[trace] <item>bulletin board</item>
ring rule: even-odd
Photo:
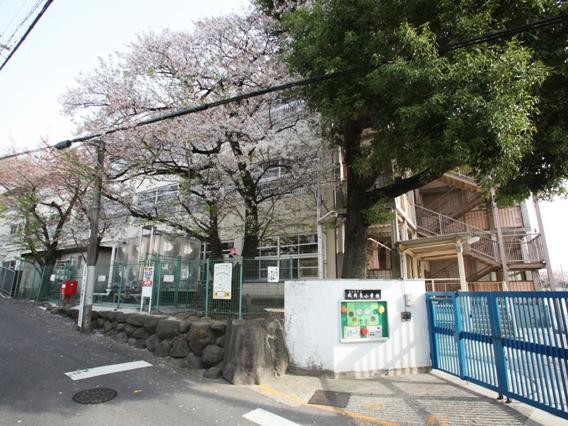
[[[389,337],[387,301],[374,300],[344,300],[340,302],[340,342],[362,342],[379,341],[384,340]]]

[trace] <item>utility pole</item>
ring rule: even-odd
[[[544,227],[539,203],[537,198],[533,195],[533,200],[537,221],[539,230],[542,240],[545,260],[546,264],[547,276],[550,290],[555,290],[555,286],[553,278],[552,265],[551,265],[549,253],[545,235]]]
[[[93,196],[89,210],[90,232],[87,253],[87,273],[86,282],[82,283],[79,311],[78,325],[80,332],[87,332],[91,331],[93,296],[96,279],[96,265],[98,254],[98,232],[101,202],[102,185],[103,179],[102,175],[103,171],[104,155],[104,143],[99,140],[93,143],[96,149],[96,156],[94,168],[94,177]],[[72,144],[68,141],[64,141],[55,145],[55,148],[59,150],[69,148]]]
[[[507,257],[505,249],[500,219],[498,207],[496,201],[496,195],[495,190],[493,187],[491,190],[491,199],[493,219],[494,225],[496,229],[497,233],[498,245],[499,253],[501,260],[501,264],[503,272],[503,277],[505,288],[505,290],[509,290],[509,272],[507,262]]]
[[[100,211],[102,184],[102,177],[104,158],[104,147],[102,141],[95,141],[96,151],[96,157],[93,196],[89,214],[90,226],[90,232],[88,249],[87,254],[87,275],[85,291],[81,293],[83,297],[81,298],[79,323],[78,324],[80,331],[85,332],[90,332],[91,328],[93,296],[96,279],[96,266],[99,248],[98,245],[98,234]]]

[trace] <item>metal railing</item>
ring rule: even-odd
[[[427,293],[426,297],[430,339],[430,348],[433,368],[441,370],[497,392],[500,397],[513,398],[568,420],[568,292],[512,292],[444,293]]]
[[[468,287],[468,291],[475,292],[498,291],[537,291],[538,289],[533,281],[510,281],[508,289],[503,281],[471,281],[467,283]],[[460,282],[459,278],[425,278],[426,286],[426,290],[432,292],[455,292],[461,290]]]
[[[498,244],[495,236],[490,232],[479,229],[468,224],[420,206],[415,206],[416,210],[416,218],[418,227],[433,235],[446,235],[456,233],[468,232],[473,237],[477,237],[480,239],[471,245],[471,250],[476,253],[488,257],[497,263],[499,257]]]
[[[544,249],[543,242],[541,234],[524,234],[520,235],[510,234],[504,234],[504,240],[505,252],[508,262],[515,263],[545,262]]]
[[[417,226],[423,230],[433,235],[444,235],[463,232],[469,233],[473,237],[478,237],[479,240],[470,245],[472,252],[480,256],[485,256],[488,261],[499,262],[500,260],[497,237],[494,233],[477,228],[467,223],[459,221],[439,213],[420,206],[416,206],[416,210]],[[544,250],[542,236],[539,234],[528,234],[524,232],[517,233],[504,233],[503,240],[505,251],[505,255],[507,263],[533,263],[544,262]]]

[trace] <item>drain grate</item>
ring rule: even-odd
[[[316,390],[308,402],[308,404],[325,405],[339,408],[343,408],[347,407],[351,394],[347,392],[341,392],[321,390]]]
[[[117,396],[117,392],[113,389],[107,388],[93,388],[80,391],[73,396],[73,401],[83,404],[92,404],[103,403],[109,401],[113,399]]]

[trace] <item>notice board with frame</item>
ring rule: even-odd
[[[340,342],[364,342],[381,341],[386,340],[389,336],[387,302],[378,300],[342,300],[339,305],[340,315]]]

